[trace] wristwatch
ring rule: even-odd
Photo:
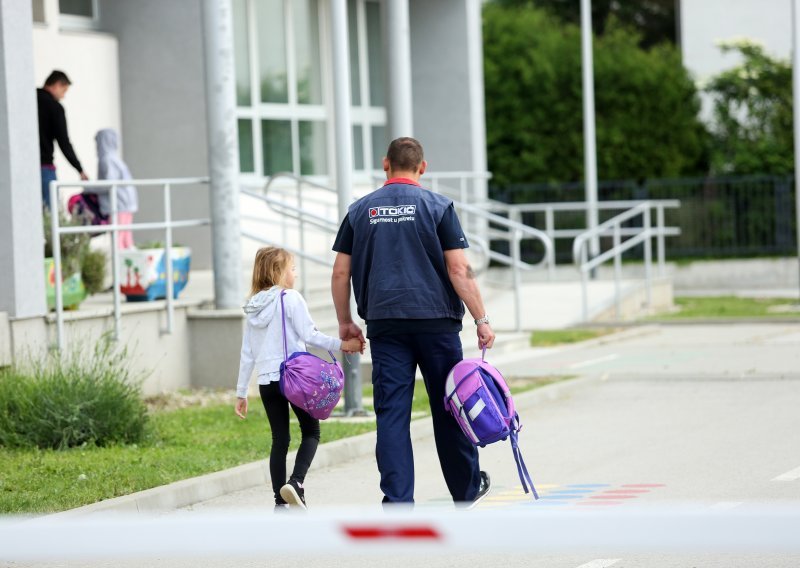
[[[489,319],[487,315],[482,316],[484,317],[478,319],[474,319],[475,326],[476,325],[485,324],[489,324]]]

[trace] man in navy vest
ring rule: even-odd
[[[354,203],[342,223],[332,250],[337,252],[332,278],[332,291],[341,338],[363,337],[360,327],[352,321],[350,306],[351,279],[359,316],[366,321],[373,366],[373,389],[377,428],[376,456],[385,503],[414,503],[414,467],[409,428],[416,369],[419,365],[430,401],[436,447],[445,480],[455,504],[472,506],[489,492],[489,476],[479,468],[478,452],[443,406],[445,379],[451,368],[463,358],[460,336],[465,303],[476,324],[478,346],[491,348],[495,338],[474,275],[463,251],[469,246],[450,199],[423,188],[417,182],[427,168],[421,144],[413,138],[398,138],[391,143],[382,164],[389,180],[383,186]]]

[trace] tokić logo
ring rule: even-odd
[[[369,218],[380,217],[393,217],[410,215],[414,215],[416,210],[416,205],[401,205],[397,206],[385,206],[373,207],[369,209]]]

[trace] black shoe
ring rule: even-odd
[[[276,503],[274,508],[274,512],[275,514],[279,514],[290,511],[289,510],[289,505],[286,503]]]
[[[483,471],[480,471],[480,482],[478,492],[476,496],[473,501],[468,504],[466,508],[471,509],[473,508],[490,493],[491,485],[490,478],[487,472]]]
[[[285,485],[281,487],[280,492],[281,497],[291,506],[296,506],[302,509],[307,509],[304,497],[304,489],[302,484],[291,478]]]

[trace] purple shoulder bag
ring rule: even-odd
[[[281,392],[291,403],[307,412],[311,417],[321,420],[328,418],[340,399],[344,384],[344,374],[342,368],[331,351],[327,351],[334,362],[329,362],[309,352],[295,352],[288,356],[286,331],[286,322],[283,296],[287,293],[282,290],[281,299],[282,325],[284,346],[284,360],[280,367],[280,380],[279,384]]]

